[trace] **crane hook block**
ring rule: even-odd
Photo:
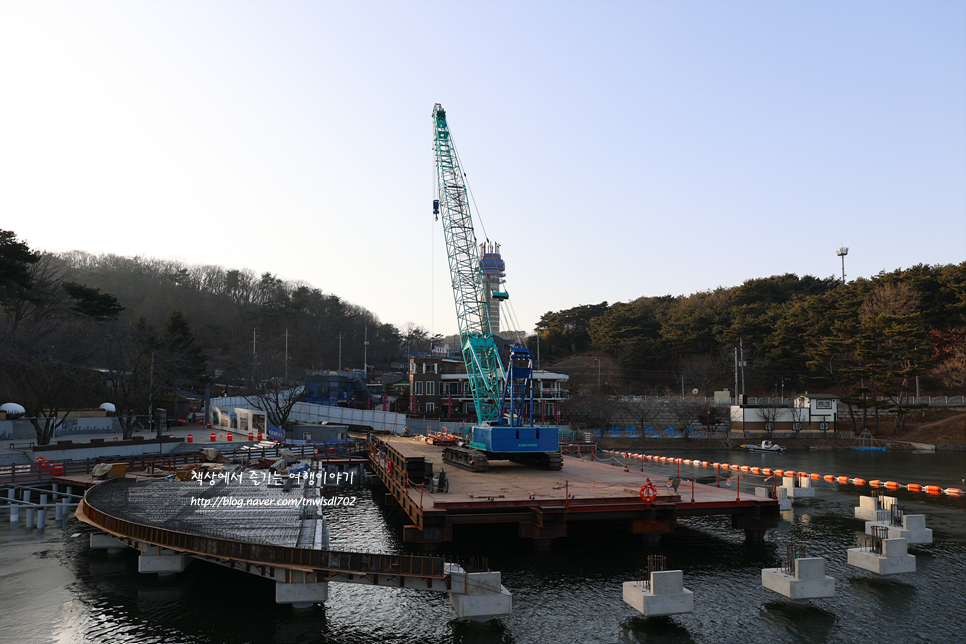
[[[437,199],[433,200],[433,214],[438,216],[439,212],[439,201],[440,200]]]

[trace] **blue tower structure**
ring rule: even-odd
[[[494,335],[500,333],[500,302],[509,298],[503,287],[505,275],[505,263],[500,254],[500,244],[489,241],[480,244],[480,253],[481,257],[480,264],[486,302],[490,320],[491,330]]]

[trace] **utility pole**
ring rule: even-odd
[[[285,382],[288,383],[288,340],[289,334],[286,327],[285,332]]]
[[[342,334],[340,331],[339,336],[339,352],[338,371],[342,372]]]
[[[537,339],[537,369],[539,372],[540,368],[540,335],[538,331],[536,339]]]
[[[368,377],[367,360],[367,348],[369,344],[367,337],[367,324],[364,328],[364,377],[366,382]]]
[[[735,383],[734,387],[735,397],[735,403],[738,404],[738,358],[738,349],[736,346],[734,349],[734,379]]]
[[[253,329],[253,338],[252,342],[253,346],[253,360],[252,373],[253,385],[255,384],[256,378],[257,354],[257,334],[256,336],[257,327]]]
[[[745,396],[746,393],[745,388],[745,371],[744,371],[746,364],[743,353],[743,338],[739,338],[739,343],[741,362],[740,364],[741,368],[741,386],[742,396]]]

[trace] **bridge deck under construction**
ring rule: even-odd
[[[694,482],[689,475],[681,481],[676,493],[664,487],[673,470],[639,463],[626,467],[566,457],[562,471],[539,470],[507,461],[491,461],[487,472],[468,472],[443,463],[442,448],[411,438],[381,436],[370,443],[370,460],[375,474],[413,523],[405,527],[404,540],[420,543],[429,551],[439,542],[453,540],[453,526],[473,524],[517,523],[519,536],[532,539],[539,545],[548,545],[554,538],[565,537],[570,521],[630,520],[631,530],[652,541],[671,531],[678,517],[706,515],[731,515],[733,528],[745,530],[750,539],[761,539],[766,529],[778,526],[779,510],[778,501],[754,495],[754,488],[737,486],[722,487]],[[450,482],[447,493],[431,491],[428,463],[434,473],[443,467]],[[649,479],[656,489],[656,496],[650,504],[641,499],[641,489]]]

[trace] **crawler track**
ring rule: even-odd
[[[486,454],[478,450],[462,447],[446,447],[443,452],[443,460],[448,463],[460,468],[475,472],[485,472],[488,468],[488,460]]]

